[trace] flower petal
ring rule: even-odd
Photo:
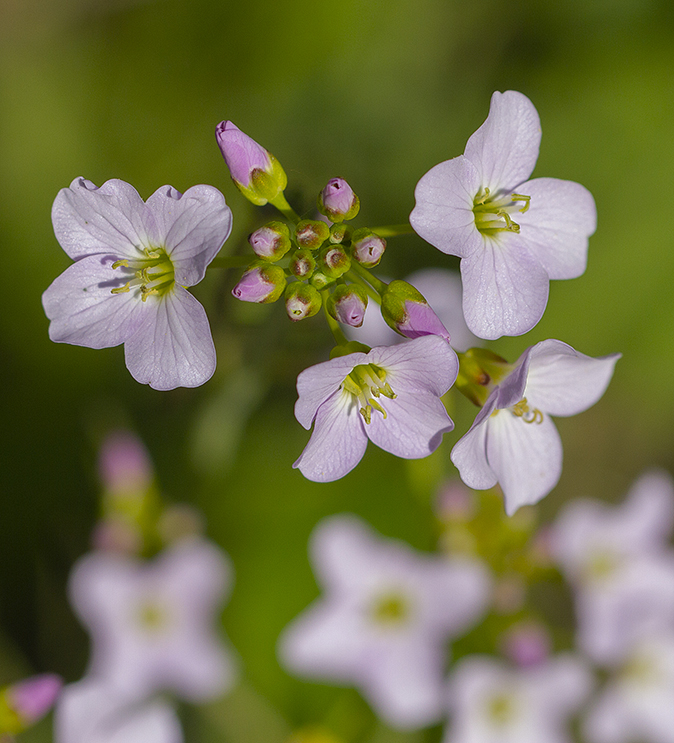
[[[493,340],[505,335],[520,335],[532,329],[542,317],[548,300],[549,284],[548,275],[537,260],[530,255],[517,235],[508,234],[496,239],[484,239],[484,248],[461,261],[460,266],[463,284],[463,307],[467,325],[474,334],[481,338]]]
[[[307,479],[318,482],[327,482],[339,479],[352,470],[364,455],[368,439],[364,432],[362,418],[350,394],[337,390],[320,406],[316,415],[313,433],[303,452],[292,466],[298,468]]]
[[[496,408],[497,396],[492,394],[484,406],[478,413],[469,431],[455,444],[450,455],[451,462],[457,467],[461,478],[465,484],[474,489],[488,489],[497,484],[497,477],[487,461],[487,426],[489,418]]]
[[[437,164],[421,178],[416,187],[415,192],[416,205],[410,215],[410,223],[417,234],[444,253],[465,257],[481,247],[482,240],[476,225],[473,211],[474,199],[480,188],[480,182],[477,170],[472,163],[462,156]]]
[[[145,315],[143,325],[125,342],[125,358],[127,367],[132,375],[138,382],[148,384],[154,389],[169,390],[178,387],[196,387],[206,382],[214,373],[216,365],[216,356],[208,320],[204,309],[200,303],[182,287],[176,284],[171,291],[160,298],[149,296],[146,304],[152,303],[154,311]]]
[[[174,266],[176,282],[182,286],[193,286],[203,279],[207,267],[231,232],[232,216],[223,196],[217,189],[206,185],[196,185],[182,194],[168,184],[158,190],[147,200],[147,208],[154,215],[155,229],[152,238],[156,246],[165,248]]]
[[[520,238],[531,254],[539,260],[551,279],[572,279],[584,274],[587,262],[588,238],[595,232],[597,219],[595,203],[591,193],[583,186],[575,182],[550,178],[540,178],[521,184],[517,192],[531,196],[530,207],[526,212],[515,215],[520,227]]]
[[[141,302],[138,289],[133,289],[127,293],[111,294],[113,288],[122,286],[132,277],[122,269],[111,269],[115,256],[99,254],[83,258],[66,269],[41,296],[45,313],[50,320],[49,335],[52,341],[97,348],[113,347],[126,341],[143,323],[148,314],[152,314],[149,304]]]
[[[401,394],[394,399],[384,399],[381,403],[387,413],[386,419],[377,411],[373,411],[370,424],[365,424],[364,430],[370,440],[379,447],[399,457],[407,459],[423,458],[431,454],[442,442],[442,434],[453,429],[454,425],[440,399],[434,394],[420,390],[411,395]]]
[[[424,336],[413,340],[388,347],[377,347],[368,352],[366,362],[382,367],[387,372],[386,381],[390,383],[395,393],[399,395],[408,392],[416,393],[417,390],[423,390],[439,397],[447,392],[456,379],[458,372],[458,359],[455,352],[444,339],[438,336]]]
[[[468,140],[464,153],[465,157],[470,160],[478,171],[480,186],[489,188],[493,196],[498,192],[511,192],[531,175],[538,157],[541,135],[540,121],[537,111],[529,99],[521,93],[514,91],[507,91],[503,93],[494,92],[491,99],[489,115],[483,124]]]
[[[73,259],[100,253],[111,253],[117,258],[138,258],[140,250],[149,245],[148,229],[151,225],[151,218],[138,192],[129,184],[117,179],[107,181],[99,188],[85,178],[76,178],[69,188],[62,189],[57,195],[52,208],[52,220],[55,234],[64,251]]]
[[[541,422],[528,423],[505,409],[489,420],[486,446],[488,463],[497,476],[500,485],[504,493],[506,514],[511,515],[521,506],[536,503],[551,491],[558,482],[562,468],[562,447],[559,435],[550,417],[546,415]]]
[[[306,430],[310,428],[320,406],[339,389],[344,380],[356,365],[366,363],[366,353],[354,353],[311,366],[300,373],[297,380],[297,390],[299,396],[294,409],[295,415],[298,421]]]
[[[603,357],[593,358],[576,351],[569,345],[557,340],[550,339],[539,343],[532,347],[530,354],[529,372],[525,394],[530,405],[554,416],[570,416],[580,413],[595,404],[603,395],[611,379],[616,361],[620,358],[621,354],[614,354]]]

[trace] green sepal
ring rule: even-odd
[[[326,223],[320,220],[301,220],[297,225],[295,229],[295,241],[300,248],[317,249],[330,237],[330,228]]]
[[[295,276],[300,279],[309,279],[315,271],[317,263],[313,253],[308,249],[298,249],[290,256],[289,271]]]
[[[331,245],[322,249],[319,255],[319,261],[320,269],[329,277],[335,279],[339,278],[349,270],[351,266],[351,259],[348,253],[340,245]]]
[[[334,347],[330,353],[330,359],[340,357],[359,352],[368,353],[371,349],[370,347],[357,341],[350,341],[348,343]]]
[[[470,400],[481,408],[493,390],[515,367],[504,359],[488,349],[480,348],[471,348],[464,353],[458,352],[460,365],[455,387]]]

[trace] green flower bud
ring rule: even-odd
[[[310,284],[320,291],[330,286],[335,283],[336,279],[329,276],[321,270],[316,270],[313,274],[310,279]]]
[[[347,252],[340,245],[335,245],[322,249],[319,258],[319,269],[328,276],[335,279],[340,277],[350,269],[351,265],[351,259]]]
[[[315,249],[319,247],[329,238],[330,232],[330,228],[325,222],[318,220],[302,220],[297,224],[295,234],[295,240],[300,248]]]
[[[298,281],[288,285],[285,292],[285,304],[287,313],[289,318],[294,321],[298,321],[314,315],[319,311],[322,305],[322,299],[317,289],[310,285]]]
[[[514,366],[501,357],[486,348],[472,348],[463,353],[458,353],[460,364],[458,376],[455,385],[466,397],[478,406],[482,407],[492,391],[504,377],[513,371]]]
[[[316,268],[316,259],[310,250],[306,249],[301,249],[295,251],[290,258],[289,270],[295,277],[302,279],[307,279],[311,277]]]

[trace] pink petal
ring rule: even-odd
[[[493,196],[498,192],[511,192],[532,173],[538,156],[541,136],[540,120],[537,111],[529,99],[521,93],[514,91],[507,91],[504,93],[494,92],[491,99],[489,115],[483,124],[468,140],[464,153],[465,157],[472,162],[478,172],[479,184],[490,189]]]
[[[550,178],[540,178],[518,185],[517,192],[531,196],[530,207],[526,212],[514,214],[514,219],[520,226],[520,237],[529,252],[539,260],[551,279],[572,279],[583,274],[587,265],[588,238],[595,232],[597,219],[595,202],[590,192],[578,183]]]
[[[206,312],[200,303],[177,283],[170,292],[159,298],[152,295],[148,297],[147,304],[152,303],[153,312],[146,314],[143,325],[125,342],[125,358],[127,367],[132,375],[138,382],[148,384],[156,390],[169,390],[178,387],[196,387],[206,382],[214,373],[216,365],[216,356]]]
[[[456,443],[451,452],[450,459],[457,469],[463,482],[470,487],[476,489],[488,489],[497,484],[497,477],[487,459],[487,435],[489,418],[496,406],[496,396],[490,396],[486,404],[478,413],[469,431]]]

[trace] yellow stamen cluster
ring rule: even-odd
[[[405,596],[398,592],[391,592],[378,596],[371,606],[371,616],[378,624],[391,625],[403,623],[409,615],[409,607]]]
[[[342,383],[342,388],[351,394],[360,404],[359,411],[366,423],[370,424],[373,409],[381,413],[383,417],[387,417],[386,411],[378,399],[381,395],[390,399],[395,399],[396,395],[386,381],[386,370],[373,364],[356,365]]]
[[[510,217],[511,213],[517,211],[524,214],[530,206],[530,196],[522,194],[514,193],[504,196],[492,196],[489,188],[484,188],[479,191],[474,200],[473,212],[477,229],[483,234],[490,236],[502,231],[519,233],[521,226]],[[517,206],[521,202],[525,204],[521,207]]]
[[[532,410],[529,405],[525,397],[509,409],[516,416],[521,418],[526,423],[542,423],[544,418],[543,414],[539,409],[535,408]]]
[[[174,266],[164,249],[160,248],[144,248],[143,256],[136,259],[121,259],[112,264],[113,269],[123,268],[130,269],[134,272],[134,276],[125,285],[111,289],[111,294],[118,294],[130,292],[132,288],[139,287],[142,301],[146,301],[147,297],[151,295],[162,295],[171,289],[174,283]]]

